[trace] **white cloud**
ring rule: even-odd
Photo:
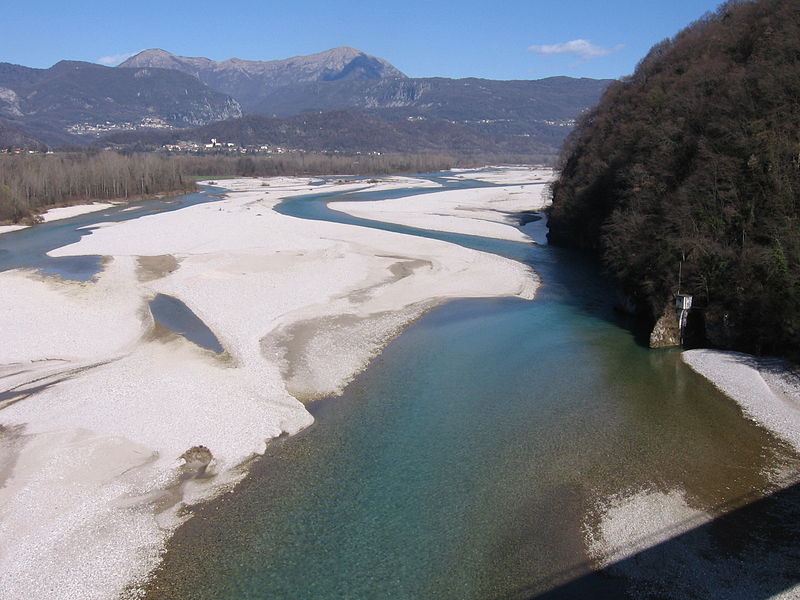
[[[567,42],[559,43],[549,45],[533,45],[528,48],[529,51],[544,55],[569,55],[576,56],[584,60],[590,60],[611,54],[622,49],[624,45],[620,44],[610,48],[606,48],[592,43],[588,40],[582,39],[578,39]]]
[[[96,60],[96,64],[97,63],[108,66],[114,66],[139,53],[138,51],[115,55],[104,56]]]

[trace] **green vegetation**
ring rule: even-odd
[[[554,201],[550,217],[550,241],[598,251],[620,287],[655,318],[680,286],[704,309],[705,333],[709,343],[759,353],[778,353],[800,358],[800,77],[800,6],[793,0],[762,0],[754,2],[729,2],[672,38],[655,46],[630,77],[612,85],[596,107],[584,116],[565,147],[560,178],[554,186]]]

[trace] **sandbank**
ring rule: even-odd
[[[734,519],[711,524],[712,515],[691,505],[682,489],[663,491],[643,489],[617,494],[602,505],[599,522],[586,528],[587,545],[598,566],[607,569],[601,578],[616,577],[625,584],[627,598],[765,598],[784,599],[797,598],[800,590],[795,576],[797,555],[793,543],[798,530],[796,522],[797,508],[792,496],[771,498],[769,505],[750,505],[748,515],[738,515]],[[787,519],[777,527],[780,531],[776,534],[776,519]]]
[[[103,210],[115,206],[115,204],[98,202],[82,205],[75,205],[50,209],[41,215],[43,222],[49,222],[57,220],[65,219],[80,215]],[[30,227],[29,225],[0,225],[0,235]]]
[[[30,226],[24,225],[0,225],[0,234],[11,232],[27,228]]]
[[[186,516],[185,507],[231,488],[244,474],[243,464],[264,451],[270,439],[308,427],[314,420],[301,401],[338,393],[407,324],[448,298],[506,296],[533,298],[538,282],[533,271],[518,262],[439,241],[352,226],[291,218],[271,210],[282,198],[311,193],[431,185],[423,179],[392,176],[371,184],[362,180],[341,184],[309,178],[238,179],[223,182],[231,191],[221,200],[98,227],[75,244],[52,250],[52,256],[103,255],[106,267],[92,282],[71,282],[20,269],[0,273],[5,302],[0,307],[0,327],[7,342],[0,347],[0,448],[5,485],[0,491],[0,588],[11,597],[60,598],[112,598],[136,595],[137,585],[156,566],[167,537]],[[159,335],[147,303],[158,293],[177,297],[211,329],[226,351],[219,356],[176,335]],[[195,445],[205,445],[214,456],[205,474],[189,468],[180,455]],[[487,202],[497,190],[487,187]],[[479,196],[469,199],[478,208]]]
[[[532,241],[525,233],[516,227],[519,223],[518,214],[523,211],[541,211],[550,204],[549,184],[554,178],[554,170],[547,168],[514,168],[508,167],[498,171],[481,171],[455,174],[452,179],[475,179],[497,184],[515,183],[498,187],[449,190],[380,201],[339,201],[331,203],[328,207],[354,216],[415,227],[516,241]]]
[[[103,210],[115,206],[114,203],[95,202],[89,204],[68,206],[49,209],[41,215],[44,222],[49,222],[69,218],[80,215]]]

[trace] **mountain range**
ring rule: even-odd
[[[206,58],[177,56],[160,49],[144,50],[115,68],[66,60],[44,70],[0,63],[0,128],[0,147],[28,138],[47,144],[105,144],[109,135],[118,145],[121,139],[138,146],[165,136],[153,135],[153,129],[187,140],[205,133],[205,127],[218,122],[217,138],[228,139],[246,129],[263,137],[253,143],[284,145],[304,150],[345,135],[333,145],[359,151],[381,146],[423,151],[434,146],[458,153],[497,152],[499,148],[516,148],[517,152],[555,155],[579,114],[594,104],[611,81],[560,77],[537,80],[498,81],[483,79],[410,78],[387,61],[346,46],[315,54],[274,61],[253,61],[234,58],[219,62]],[[324,113],[313,120],[317,129],[339,125],[347,114],[348,130],[318,136],[275,137],[274,132],[293,129],[278,125],[281,119],[309,113]],[[245,124],[235,122],[244,115],[270,117],[278,121],[249,119]],[[370,135],[379,133],[390,138],[360,146]],[[446,138],[445,143],[432,143],[431,132],[439,130]],[[361,132],[355,114],[361,115]]]
[[[253,112],[265,94],[277,88],[312,82],[323,82],[407,78],[404,74],[385,60],[370,56],[352,47],[339,47],[322,53],[270,61],[255,61],[233,58],[219,62],[206,58],[177,56],[160,49],[145,50],[121,63],[120,68],[156,67],[180,71],[194,76],[211,88],[235,97],[242,105],[246,112]]]
[[[170,127],[188,127],[240,116],[242,112],[239,103],[229,96],[210,88],[194,77],[178,71],[157,68],[119,69],[78,61],[62,61],[48,69],[36,69],[0,62],[0,119],[49,145],[81,143],[87,137],[82,132],[114,125],[131,127],[143,125]]]

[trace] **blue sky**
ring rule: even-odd
[[[388,60],[410,76],[479,77],[498,79],[535,79],[556,75],[580,77],[614,78],[630,74],[649,48],[718,6],[720,0],[514,0],[492,3],[477,0],[445,1],[406,0],[399,2],[349,0],[231,1],[184,0],[96,1],[31,0],[26,2],[8,2],[3,8],[4,34],[0,42],[0,61],[42,68],[67,59],[114,64],[114,59],[147,48],[158,47],[184,56],[205,56],[219,61],[233,57],[257,60],[269,60],[322,51],[337,46],[349,45]]]

